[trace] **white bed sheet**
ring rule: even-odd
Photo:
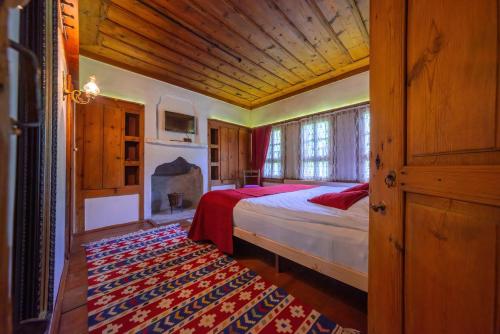
[[[342,191],[348,187],[331,187],[321,186],[315,188],[255,198],[241,200],[233,210],[234,225],[245,230],[252,232],[291,247],[322,258],[326,260],[340,264],[364,273],[368,272],[368,219],[369,201],[367,197],[357,202],[347,210],[341,210],[308,202],[307,199],[325,193]]]

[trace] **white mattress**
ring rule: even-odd
[[[341,210],[308,202],[307,199],[325,193],[342,191],[348,187],[329,187],[322,186],[310,189],[255,198],[240,200],[233,211],[234,225],[240,228],[302,251],[351,268],[364,273],[368,273],[368,219],[369,201],[367,197],[357,202],[347,210]]]

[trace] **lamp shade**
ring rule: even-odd
[[[95,96],[99,95],[100,91],[100,90],[96,83],[96,79],[93,75],[89,77],[89,81],[84,85],[83,90],[86,94],[90,95],[95,97]]]

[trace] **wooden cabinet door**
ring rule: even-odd
[[[225,127],[219,127],[220,137],[220,141],[219,145],[220,149],[220,178],[222,181],[230,179],[229,172],[229,146],[228,135],[229,129]]]
[[[104,105],[99,103],[92,103],[79,107],[83,138],[82,155],[82,189],[102,189],[103,183],[103,113]]]
[[[239,153],[239,157],[238,161],[239,167],[239,172],[241,173],[245,170],[249,169],[248,166],[249,162],[250,140],[250,131],[247,129],[239,129],[239,141],[238,145]],[[242,175],[237,176],[242,178]]]
[[[371,62],[370,66],[371,114],[371,203],[378,210],[370,212],[368,325],[370,333],[500,333],[500,145],[499,0],[469,1],[463,0],[451,1],[412,0],[404,1],[379,0],[371,3]],[[391,171],[396,172],[396,186],[385,180]]]
[[[238,161],[239,157],[238,146],[238,128],[228,128],[228,163],[229,177],[232,181],[238,178]]]
[[[117,106],[105,105],[103,115],[103,144],[102,148],[103,152],[103,188],[116,188],[124,186],[123,163],[124,156],[123,137],[124,111]]]

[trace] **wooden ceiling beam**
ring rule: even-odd
[[[126,27],[130,27],[135,26],[134,31],[140,31],[141,35],[158,37],[160,34],[165,40],[164,45],[177,49],[182,47],[183,51],[189,46],[191,56],[198,56],[214,63],[212,66],[221,71],[227,70],[226,74],[231,73],[240,80],[252,85],[266,92],[275,92],[284,86],[278,83],[282,81],[278,76],[265,70],[251,62],[244,59],[240,62],[218,49],[179,26],[165,19],[150,8],[144,5],[137,0],[113,0],[111,1],[119,7],[111,6],[122,10],[115,17],[114,21]],[[124,11],[133,16],[132,21],[125,23],[123,19]],[[140,22],[145,25],[138,26],[136,22]],[[167,39],[170,41],[170,45],[165,45]],[[108,19],[113,13],[108,11]],[[141,19],[146,17],[148,21]],[[129,15],[124,18],[130,18]],[[285,87],[289,84],[285,83]]]
[[[100,32],[113,37],[132,46],[155,55],[161,58],[204,75],[210,78],[233,87],[239,90],[248,92],[254,96],[261,97],[268,95],[268,93],[231,77],[223,73],[213,69],[197,61],[182,55],[166,47],[115,23],[105,20],[99,27]]]
[[[118,67],[156,79],[205,95],[246,108],[250,108],[250,102],[246,100],[218,90],[204,84],[192,81],[187,81],[185,78],[174,73],[147,63],[140,60],[102,46],[90,45],[81,45],[81,54]]]
[[[145,62],[189,79],[203,84],[250,101],[254,100],[258,97],[256,96],[227,85],[190,69],[188,68],[169,61],[154,54],[143,50],[125,42],[116,39],[108,35],[102,34],[101,37],[100,45],[134,58],[143,60]]]
[[[306,38],[334,69],[338,69],[352,62],[350,55],[342,52],[331,38],[329,34],[315,16],[308,4],[302,0],[272,0],[276,6],[290,21],[293,24],[299,29]]]
[[[182,22],[182,24],[212,40],[216,38],[215,42],[222,45],[226,48],[239,55],[241,59],[246,59],[261,67],[263,69],[278,76],[282,80],[280,89],[285,88],[303,81],[303,80],[281,64],[265,53],[261,51],[242,37],[225,28],[221,23],[207,15],[189,0],[178,1],[150,0],[167,16],[173,17],[177,20]]]
[[[337,34],[333,28],[329,23],[324,14],[317,4],[316,0],[306,0],[309,6],[321,25],[324,27],[325,31],[329,34],[331,38],[342,53],[348,56],[351,62],[354,61],[352,56],[343,43],[339,38]]]
[[[357,5],[355,0],[347,0],[348,3],[351,9],[352,14],[361,33],[364,39],[365,43],[369,46],[369,33],[367,28],[365,24],[360,11]]]
[[[307,65],[287,50],[276,40],[272,36],[268,34],[236,8],[229,2],[225,0],[220,0],[216,2],[212,0],[192,0],[198,9],[206,13],[236,34],[245,39],[261,51],[267,54],[275,60],[304,80],[313,79],[316,75]]]

